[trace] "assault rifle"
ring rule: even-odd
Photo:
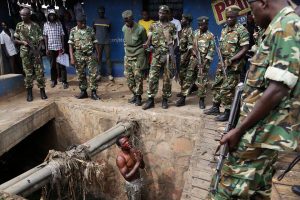
[[[235,93],[234,100],[232,104],[229,120],[226,127],[225,132],[226,133],[235,128],[238,121],[239,116],[240,112],[240,106],[241,96],[244,88],[244,84],[243,83],[239,83],[237,87]],[[214,194],[216,193],[218,189],[218,185],[220,181],[221,177],[221,172],[224,162],[228,155],[228,145],[227,143],[223,145],[222,144],[219,150],[220,153],[219,156],[216,169],[216,176],[213,184],[211,190],[212,194]]]
[[[28,34],[28,32],[24,31],[22,31],[23,35],[25,36],[25,40],[28,44],[29,55],[30,55],[34,56],[35,60],[35,64],[41,64],[41,47],[40,43],[36,46],[31,40]]]
[[[195,54],[197,61],[199,70],[198,71],[198,75],[202,76],[203,74],[203,68],[204,66],[202,64],[201,54],[200,53],[197,40],[195,40],[194,45],[195,43],[196,53],[195,51],[196,55]]]
[[[174,50],[174,46],[173,43],[169,43],[168,46],[169,50],[169,54],[171,62],[170,64],[171,66],[170,65],[170,69],[172,72],[172,76],[176,77],[175,78],[176,83],[178,80],[178,74],[176,64],[176,58]]]
[[[214,37],[216,49],[219,60],[221,64],[222,70],[225,77],[226,79],[227,77],[226,68],[225,63],[220,50],[220,47],[219,47],[215,37]],[[219,42],[218,36],[217,39]]]

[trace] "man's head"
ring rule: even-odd
[[[190,25],[193,19],[192,15],[188,14],[182,14],[181,26],[182,25],[184,27]]]
[[[123,150],[130,150],[132,147],[131,143],[128,136],[122,135],[120,136],[116,139],[116,142],[117,146]]]
[[[149,21],[150,19],[148,11],[144,10],[142,12],[142,19],[145,21]]]
[[[164,21],[164,22],[169,20],[169,17],[170,11],[169,7],[165,5],[161,5],[159,8],[159,13],[158,11],[159,19],[160,21]]]
[[[1,22],[1,26],[3,30],[7,30],[8,28],[8,26],[6,22]]]
[[[234,27],[237,22],[237,17],[239,16],[239,12],[241,11],[240,7],[236,6],[237,5],[233,5],[228,7],[225,9],[226,22],[229,27]]]
[[[100,6],[99,8],[98,6],[98,13],[100,18],[104,18],[105,14],[105,7],[104,6]]]
[[[127,10],[122,13],[122,17],[126,26],[132,28],[134,24],[133,17],[133,12],[131,10]]]
[[[253,13],[256,25],[260,26],[262,28],[267,28],[270,23],[277,13],[282,9],[287,6],[288,6],[288,4],[286,0],[248,0],[248,2],[250,5],[252,12]]]
[[[254,24],[254,18],[252,12],[248,12],[247,15],[247,24]]]
[[[49,22],[53,22],[57,21],[57,17],[56,13],[54,9],[50,9],[49,11],[48,9],[48,20]]]
[[[22,21],[27,22],[31,21],[30,20],[30,16],[31,12],[30,14],[30,9],[26,8],[23,8],[20,12],[20,16],[22,20]]]
[[[84,29],[86,26],[86,15],[82,14],[79,14],[76,18],[77,23],[77,27],[80,29]]]
[[[209,18],[206,16],[202,16],[198,18],[197,19],[199,28],[201,31],[202,32],[206,32],[208,30],[208,26]]]

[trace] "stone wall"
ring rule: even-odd
[[[193,150],[195,137],[199,134],[204,125],[201,118],[190,116],[175,116],[167,113],[147,112],[138,112],[133,108],[127,108],[111,106],[111,107],[98,106],[63,102],[57,101],[57,115],[55,120],[57,137],[61,146],[66,147],[72,144],[79,144],[83,143],[113,126],[119,121],[126,121],[130,120],[137,121],[139,126],[134,138],[137,146],[139,146],[144,154],[144,158],[146,165],[146,169],[141,172],[145,180],[145,189],[143,194],[145,199],[180,199],[184,184],[185,174],[189,167],[190,157]],[[116,166],[115,162],[116,156],[119,150],[116,146],[113,146],[98,155],[95,160],[105,160],[108,167],[105,176],[104,191],[108,199],[127,199],[123,187],[124,180],[121,176]]]

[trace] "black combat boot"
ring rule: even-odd
[[[27,101],[29,102],[33,101],[33,99],[32,88],[27,88]]]
[[[162,103],[162,108],[164,109],[168,109],[168,99],[167,98],[163,98]]]
[[[40,88],[40,95],[42,100],[43,98],[43,100],[48,98],[45,92],[45,88]]]
[[[292,191],[299,196],[300,196],[300,185],[296,185],[292,186]]]
[[[88,94],[87,94],[86,90],[81,90],[80,94],[75,96],[77,99],[81,99],[88,98]]]
[[[134,94],[132,98],[128,100],[128,103],[134,104],[136,101],[136,94],[135,96]]]
[[[213,106],[207,110],[204,111],[204,114],[209,115],[219,115],[220,113],[220,109],[219,111],[220,104],[218,103],[213,103]]]
[[[216,122],[217,121],[223,122],[228,121],[230,114],[230,109],[225,109],[224,113],[215,118]]]
[[[142,109],[145,110],[152,108],[154,108],[154,99],[155,98],[152,97],[148,98],[147,102],[145,104]]]
[[[97,94],[96,90],[92,90],[91,93],[91,99],[96,100],[100,100],[100,98]]]
[[[193,84],[190,89],[188,94],[190,95],[194,92],[198,91],[198,88],[196,84]]]
[[[201,109],[205,109],[206,105],[205,107],[205,98],[203,97],[202,96],[199,100],[199,108]]]
[[[136,95],[136,99],[135,104],[137,106],[141,106],[142,104],[142,100],[141,95]]]
[[[176,107],[180,107],[185,105],[185,101],[186,97],[184,96],[182,96],[176,103]]]

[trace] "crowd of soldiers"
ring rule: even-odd
[[[162,108],[167,110],[168,106],[168,100],[171,96],[172,90],[172,78],[176,69],[174,61],[174,50],[176,42],[176,28],[169,20],[170,10],[168,6],[164,5],[159,7],[159,20],[150,26],[147,41],[143,28],[133,21],[133,15],[132,11],[128,10],[123,13],[125,24],[123,28],[125,39],[125,74],[127,78],[129,87],[134,96],[130,102],[134,102],[139,106],[141,105],[142,83],[142,74],[143,64],[146,56],[143,50],[151,45],[153,46],[153,59],[150,68],[147,94],[148,99],[143,107],[144,110],[149,109],[154,107],[154,98],[158,91],[159,78],[161,69],[163,71]],[[176,103],[176,107],[184,106],[186,98],[195,84],[198,86],[199,106],[201,110],[205,108],[205,99],[209,82],[208,77],[208,73],[213,59],[216,46],[216,40],[214,34],[208,30],[209,17],[203,16],[197,18],[199,29],[193,31],[191,27],[192,16],[188,14],[183,14],[181,23],[182,29],[179,35],[180,64],[179,69],[179,83],[181,87],[181,92],[176,96],[180,97]],[[240,71],[245,63],[245,55],[249,48],[249,34],[246,28],[237,22],[237,18],[241,9],[236,5],[226,8],[225,14],[228,22],[222,31],[220,41],[220,51],[224,64],[220,61],[217,68],[217,72],[213,86],[213,106],[204,112],[206,115],[220,115],[215,119],[218,121],[227,121],[229,116],[231,103],[232,103],[235,88],[239,82]],[[225,112],[221,114],[219,108],[221,104],[225,107]]]

